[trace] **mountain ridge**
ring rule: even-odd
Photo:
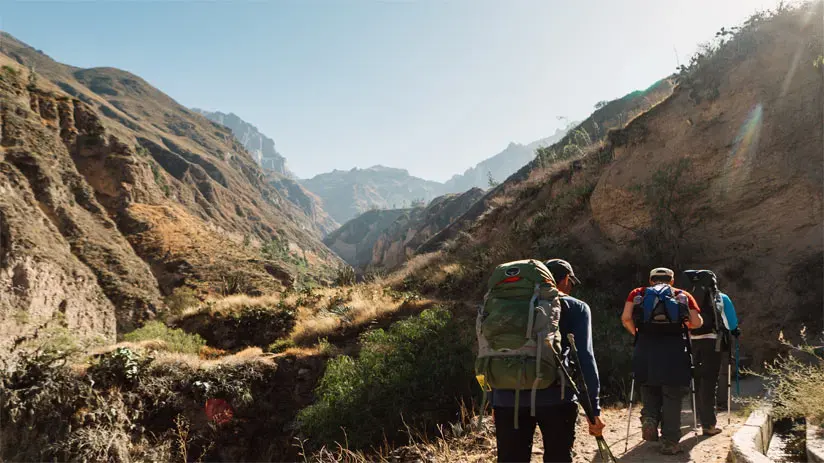
[[[258,292],[291,286],[308,262],[314,266],[308,271],[319,276],[341,262],[320,240],[321,233],[312,220],[267,182],[265,174],[228,129],[182,106],[137,75],[111,67],[82,68],[63,65],[3,32],[0,42],[0,137],[0,183],[6,188],[0,200],[1,267],[13,266],[11,284],[25,289],[14,302],[0,297],[0,318],[5,320],[20,309],[31,315],[16,317],[8,328],[23,337],[33,334],[35,326],[65,321],[80,334],[97,331],[108,337],[135,327],[167,310],[162,298],[183,285],[203,294],[231,291]],[[64,258],[49,263],[36,260],[37,252],[25,243],[38,242]],[[258,248],[275,240],[281,251],[264,259]],[[91,273],[79,287],[66,275]],[[239,286],[226,287],[226,275],[236,275]],[[47,295],[61,290],[71,296],[64,301]],[[32,216],[45,226],[21,226]]]

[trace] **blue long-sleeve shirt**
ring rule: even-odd
[[[586,382],[595,416],[600,416],[599,390],[600,386],[597,365],[594,355],[591,324],[591,312],[589,306],[584,302],[573,297],[564,295],[561,299],[561,314],[559,326],[562,337],[562,352],[568,352],[569,348],[567,337],[568,333],[573,333],[581,364],[580,367]],[[538,390],[536,396],[536,406],[548,406],[577,401],[570,387],[566,387],[563,400],[560,386],[553,386]],[[515,390],[494,389],[490,395],[490,401],[493,407],[515,407]],[[521,391],[520,407],[527,407],[531,405],[530,395],[531,390],[527,389]]]

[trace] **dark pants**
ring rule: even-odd
[[[641,411],[641,417],[642,423],[647,420],[653,421],[661,426],[661,433],[664,439],[675,443],[679,442],[681,436],[680,429],[682,400],[688,391],[688,388],[677,386],[652,386],[642,385],[641,388],[643,407]]]
[[[572,462],[572,449],[575,437],[575,430],[578,412],[576,403],[565,403],[554,406],[537,407],[535,417],[530,416],[530,408],[523,408],[519,409],[518,430],[514,429],[514,408],[508,407],[494,407],[498,461],[503,463],[518,462],[530,462],[533,442],[536,425],[540,427],[543,439],[544,449],[543,462]]]
[[[719,373],[722,357],[729,354],[725,352],[716,352],[716,339],[699,339],[692,341],[695,369],[696,406],[702,427],[709,428],[716,425],[717,420],[715,411],[716,403],[716,395],[719,377]]]

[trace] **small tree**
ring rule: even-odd
[[[489,188],[494,188],[498,186],[500,183],[493,176],[490,170],[487,173],[488,183]]]
[[[649,182],[634,187],[633,190],[641,194],[651,218],[650,226],[637,230],[632,230],[648,249],[649,254],[659,260],[670,262],[677,267],[686,235],[692,229],[701,224],[703,216],[707,213],[706,208],[693,206],[698,194],[706,189],[706,185],[696,182],[688,182],[690,166],[688,159],[682,159],[655,172]]]
[[[28,85],[29,89],[35,89],[37,85],[37,74],[35,73],[35,69],[33,65],[30,65],[28,69],[29,70],[28,81]]]

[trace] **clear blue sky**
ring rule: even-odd
[[[57,60],[80,67],[111,66],[133,71],[186,106],[236,113],[271,137],[297,176],[306,177],[334,169],[364,168],[376,164],[407,168],[414,175],[441,181],[502,150],[511,141],[526,143],[550,135],[561,125],[556,116],[582,120],[599,100],[612,99],[645,87],[676,70],[676,52],[684,63],[700,43],[711,39],[720,27],[736,25],[757,9],[775,6],[770,0],[514,0],[406,1],[336,0],[206,1],[5,1],[0,9],[0,28]]]

